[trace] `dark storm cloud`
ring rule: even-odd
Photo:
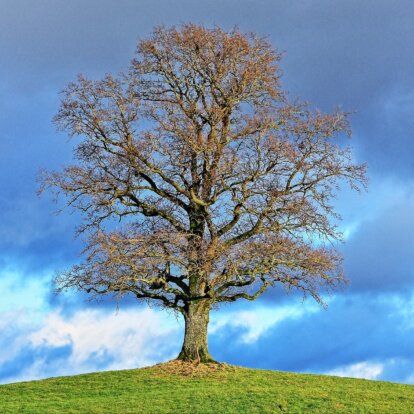
[[[194,2],[189,0],[176,2],[123,0],[116,2],[105,0],[74,1],[48,0],[33,2],[26,0],[4,0],[0,6],[0,49],[3,55],[0,70],[1,111],[0,126],[1,145],[14,177],[33,177],[31,166],[50,166],[50,158],[67,159],[70,148],[64,149],[62,136],[56,137],[50,121],[58,106],[57,91],[61,89],[81,71],[92,77],[100,77],[106,72],[115,72],[125,69],[134,52],[137,39],[145,36],[158,24],[177,24],[188,21],[210,25],[217,24],[229,29],[237,24],[243,30],[252,30],[269,37],[274,46],[286,52],[281,64],[285,74],[282,81],[293,97],[300,96],[329,111],[339,104],[347,110],[358,111],[352,118],[359,158],[368,162],[375,171],[394,173],[411,169],[412,135],[413,84],[414,62],[411,46],[414,39],[414,4],[408,1],[330,1],[312,0],[291,2],[279,1],[216,1]],[[46,147],[49,161],[43,158]],[[20,172],[16,166],[20,160]]]
[[[209,0],[202,2],[183,0],[175,2],[154,0],[141,1],[123,0],[116,2],[109,0],[94,0],[84,1],[42,0],[35,3],[25,0],[5,0],[0,7],[0,46],[4,54],[2,70],[12,69],[11,77],[22,75],[31,82],[37,78],[50,83],[69,73],[92,71],[91,75],[124,68],[133,53],[137,38],[147,35],[155,25],[164,24],[168,25],[191,21],[208,25],[218,24],[228,28],[238,25],[243,30],[251,30],[270,37],[273,44],[280,50],[286,51],[284,62],[285,80],[292,92],[329,108],[341,103],[350,109],[358,109],[397,86],[412,82],[414,59],[411,50],[414,28],[411,23],[414,16],[414,4],[407,0],[395,3],[384,0],[359,1],[323,0],[305,0],[292,2],[265,0],[227,1]],[[30,87],[39,87],[35,81]]]
[[[350,283],[349,287],[350,291],[380,292],[402,292],[414,287],[414,270],[412,264],[412,258],[414,250],[414,200],[411,186],[404,195],[395,195],[391,187],[389,196],[392,201],[392,197],[399,197],[390,206],[370,219],[363,221],[351,235],[342,249],[345,260],[345,270]]]
[[[292,2],[279,13],[277,5],[268,16],[275,16],[274,25],[269,24],[270,17],[263,20],[262,30],[269,33],[273,44],[286,50],[282,65],[284,72],[284,83],[293,96],[300,96],[326,111],[330,111],[338,105],[348,111],[356,111],[351,118],[355,138],[352,144],[356,147],[359,160],[368,162],[371,173],[382,175],[392,174],[399,175],[413,173],[412,155],[414,151],[413,127],[414,55],[411,50],[414,39],[414,3],[407,1],[339,1],[312,1]]]

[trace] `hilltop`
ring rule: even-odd
[[[196,365],[173,361],[168,363],[140,369],[103,372],[4,385],[0,386],[0,413],[5,414],[81,414],[119,414],[152,413],[156,414],[171,413],[177,414],[186,413],[238,413],[283,413],[388,414],[407,414],[414,413],[414,386],[376,381],[242,368],[228,365],[208,364]]]

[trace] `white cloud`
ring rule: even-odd
[[[244,333],[240,336],[240,340],[247,344],[256,342],[260,337],[277,324],[287,319],[294,319],[299,318],[305,313],[320,311],[320,307],[313,303],[303,303],[299,305],[295,305],[279,307],[257,307],[253,310],[249,311],[240,310],[230,311],[214,314],[212,320],[210,327],[209,332],[213,334],[229,326],[244,329]]]
[[[324,373],[330,375],[342,377],[360,378],[372,380],[378,379],[382,373],[384,368],[384,365],[380,363],[364,361],[365,362],[361,362],[344,366]]]
[[[60,310],[47,314],[39,325],[29,325],[30,312],[24,311],[5,313],[0,327],[3,332],[9,330],[10,334],[1,343],[0,365],[24,357],[26,352],[32,352],[34,357],[28,359],[21,370],[17,368],[6,377],[2,377],[2,382],[12,382],[39,379],[51,376],[71,375],[94,371],[135,368],[149,365],[175,357],[178,352],[177,346],[180,342],[180,330],[178,324],[165,312],[139,308],[111,312],[93,309],[79,310],[69,317],[65,317]],[[60,358],[59,348],[68,347]]]
[[[139,367],[152,364],[169,355],[173,358],[169,345],[168,337],[177,335],[177,326],[171,323],[171,319],[166,314],[148,309],[129,309],[116,312],[107,313],[100,310],[80,310],[67,319],[57,311],[49,314],[45,320],[42,328],[30,335],[29,339],[33,346],[37,347],[43,345],[51,347],[72,346],[72,352],[67,362],[71,372],[75,371],[79,372],[93,369],[94,360],[102,358],[112,360],[104,369],[115,369]]]
[[[12,360],[17,357],[27,344],[27,340],[22,333],[31,332],[34,325],[30,323],[30,318],[28,318],[28,313],[21,309],[7,312],[1,314],[0,325],[0,330],[1,334],[0,341],[0,366],[8,361]]]
[[[47,376],[66,375],[105,369],[117,369],[138,367],[152,364],[175,356],[180,340],[179,335],[182,331],[172,316],[165,312],[139,308],[128,308],[110,312],[106,309],[79,309],[69,316],[65,315],[62,309],[52,309],[48,298],[52,276],[50,272],[37,275],[27,275],[24,270],[7,263],[0,272],[0,289],[3,293],[0,309],[0,329],[2,333],[0,340],[0,381],[5,382],[27,380],[43,378]],[[71,300],[70,295],[64,295],[67,300]],[[66,350],[59,351],[64,346]]]

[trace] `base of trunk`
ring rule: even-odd
[[[210,354],[205,350],[201,348],[194,352],[187,350],[182,349],[180,353],[177,357],[176,359],[179,360],[187,362],[211,363],[217,363],[218,365],[218,362],[212,358]]]
[[[191,303],[184,314],[185,326],[185,331],[183,345],[180,353],[176,359],[179,360],[189,362],[213,363],[216,362],[211,356],[208,351],[207,334],[207,330],[209,319],[210,306],[208,302],[199,302],[197,303]]]

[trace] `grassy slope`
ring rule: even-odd
[[[134,413],[172,413],[176,414],[187,413],[250,413],[336,413],[408,414],[414,412],[414,386],[353,379],[258,370],[230,367],[211,370],[182,371],[173,370],[164,364],[150,368],[99,373],[6,385],[0,386],[0,414],[24,414],[75,413],[117,413],[121,414]]]

